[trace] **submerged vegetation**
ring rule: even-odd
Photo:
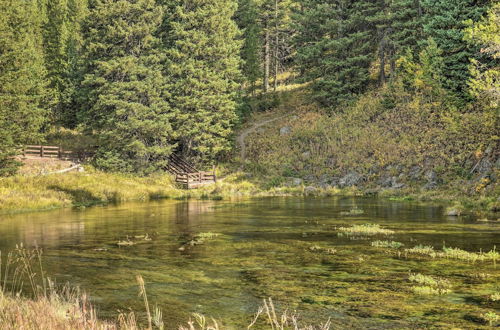
[[[443,247],[441,251],[440,250],[436,250],[431,246],[426,246],[418,245],[414,247],[404,250],[406,254],[415,254],[428,256],[432,258],[441,258],[456,259],[474,263],[474,262],[479,261],[493,261],[494,264],[500,256],[496,249],[496,246],[491,250],[487,252],[479,251],[481,252],[470,252],[457,248],[453,248]]]
[[[360,225],[356,225],[349,227],[339,227],[338,229],[339,231],[338,236],[357,237],[370,236],[381,235],[385,235],[385,236],[394,234],[393,230],[381,228],[380,224],[364,224]]]
[[[376,240],[378,241],[374,241],[370,244],[374,247],[387,248],[398,249],[404,245],[403,243],[394,241],[382,241]]]
[[[409,281],[419,284],[419,286],[413,286],[412,289],[414,293],[418,294],[422,294],[433,295],[433,294],[440,295],[447,294],[451,292],[450,287],[451,289],[451,284],[445,279],[438,279],[418,273],[419,274],[410,274]]]

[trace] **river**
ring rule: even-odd
[[[445,246],[471,251],[489,251],[500,244],[500,222],[478,222],[473,217],[445,217],[443,206],[355,197],[307,198],[278,197],[226,201],[162,201],[102,206],[79,210],[66,209],[47,212],[0,216],[0,250],[5,252],[14,249],[19,242],[29,247],[37,245],[43,249],[43,263],[47,275],[61,283],[68,282],[85,290],[90,296],[102,317],[113,318],[122,310],[132,309],[142,313],[144,309],[135,278],[138,273],[144,277],[150,303],[162,309],[168,329],[175,329],[195,312],[216,318],[228,329],[243,329],[248,324],[264,298],[272,297],[278,309],[296,310],[305,323],[319,323],[331,318],[332,328],[396,328],[440,326],[447,328],[453,326],[477,328],[485,325],[473,319],[483,311],[498,311],[498,302],[487,301],[488,295],[499,291],[500,274],[494,261],[469,262],[458,260],[407,255],[403,250],[418,245],[430,245],[438,250]],[[450,293],[443,295],[417,295],[412,290],[413,284],[408,279],[411,272],[447,279],[451,284]],[[376,224],[395,232],[388,236],[340,236],[338,228],[367,223]],[[388,240],[404,243],[398,250],[373,247],[371,241]],[[127,237],[134,245],[118,246],[118,241],[126,241]]]

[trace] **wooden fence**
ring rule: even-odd
[[[187,189],[191,189],[199,187],[206,184],[215,183],[216,179],[215,171],[211,172],[201,171],[196,172],[176,174],[176,182],[184,185]]]
[[[206,184],[215,183],[216,179],[215,168],[211,171],[200,171],[180,157],[172,153],[168,160],[167,170],[176,177],[176,182],[183,185],[185,188],[190,189],[196,188]],[[68,150],[64,150],[62,147],[41,145],[26,145],[23,150],[23,154],[25,158],[48,158],[68,160],[76,160],[83,161],[93,156],[94,152],[76,152]]]
[[[92,153],[86,152],[76,152],[68,150],[65,150],[61,147],[56,146],[36,145],[26,145],[23,149],[23,156],[26,158],[54,158],[66,160],[84,160],[92,156]]]
[[[215,167],[212,172],[204,171],[200,171],[180,157],[174,154],[169,157],[169,162],[167,168],[168,171],[176,176],[176,182],[183,185],[185,188],[190,189],[196,188],[206,184],[214,183],[216,182]]]

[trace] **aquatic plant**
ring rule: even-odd
[[[436,255],[436,252],[432,246],[417,245],[415,247],[403,250],[407,253],[412,253],[416,254],[427,255],[433,257],[437,256]]]
[[[419,286],[413,286],[412,288],[413,292],[417,294],[428,295],[441,295],[446,294],[451,292],[451,285],[449,281],[445,279],[434,278],[434,277],[418,273],[416,274],[410,274],[408,280],[412,282],[419,284]]]
[[[436,250],[431,246],[427,246],[417,245],[415,247],[403,250],[408,254],[416,254],[425,255],[429,256],[433,258],[445,258],[462,260],[470,262],[483,261],[492,260],[495,262],[499,255],[499,254],[496,250],[496,245],[491,251],[487,252],[470,252],[457,248],[451,248],[445,247],[440,251]]]
[[[379,226],[381,225],[375,224],[363,224],[361,225],[355,225],[351,227],[341,227],[337,229],[340,231],[337,235],[341,237],[344,236],[350,237],[361,236],[387,235],[394,234],[394,231],[388,229],[384,229]]]
[[[135,242],[131,241],[129,237],[127,236],[125,240],[121,240],[117,242],[117,245],[120,246],[131,246],[136,244]]]
[[[313,245],[309,247],[309,250],[313,252],[323,252],[327,254],[332,254],[332,255],[337,253],[337,250],[333,248],[323,248],[317,245]]]
[[[400,242],[392,241],[384,241],[376,240],[378,241],[374,241],[370,244],[374,247],[385,248],[390,248],[397,249],[403,246],[404,246],[404,244]]]
[[[500,292],[496,292],[492,294],[489,297],[490,300],[494,302],[499,301],[500,301]]]
[[[196,237],[200,239],[212,239],[217,237],[221,234],[217,233],[207,232],[197,233]]]
[[[490,311],[481,315],[483,319],[489,323],[489,326],[493,326],[500,320],[500,316],[495,313],[495,312]]]
[[[364,210],[360,209],[356,207],[348,211],[342,211],[341,210],[340,215],[346,216],[344,215],[359,215],[364,214]]]

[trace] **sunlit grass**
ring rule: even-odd
[[[469,262],[483,261],[487,261],[492,260],[494,263],[499,257],[499,253],[497,252],[495,247],[491,250],[487,252],[479,251],[481,252],[470,252],[457,248],[451,248],[445,247],[441,250],[435,250],[434,247],[430,246],[417,245],[417,246],[403,250],[408,254],[416,254],[421,255],[428,256],[432,258],[444,258],[461,260]]]
[[[419,274],[410,274],[409,281],[419,284],[418,286],[413,286],[412,291],[417,294],[426,295],[441,295],[446,294],[451,292],[451,285],[449,281],[445,279],[440,279],[425,275]]]
[[[349,227],[342,227],[338,228],[339,232],[338,235],[342,237],[343,236],[351,237],[354,236],[364,236],[385,235],[389,235],[394,234],[394,231],[392,230],[382,228],[377,224],[363,224],[361,225],[356,225]]]
[[[376,240],[378,241],[374,241],[370,244],[374,247],[384,248],[388,248],[397,249],[403,246],[404,246],[404,244],[400,242],[392,241],[384,241]]]

